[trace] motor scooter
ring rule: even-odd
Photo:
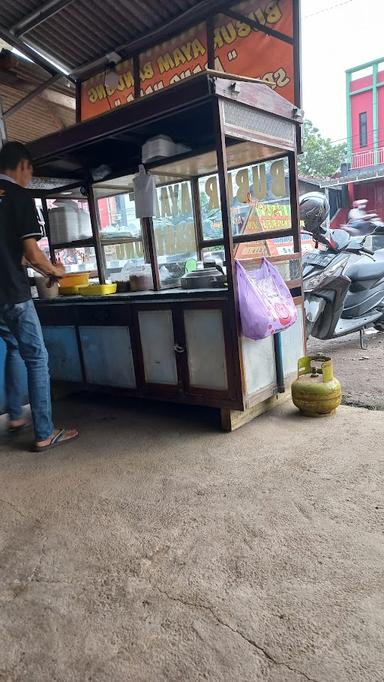
[[[322,248],[303,254],[303,273],[304,301],[307,330],[307,335],[323,340],[337,338],[359,330],[361,347],[366,348],[365,328],[373,325],[378,331],[384,331],[384,249],[374,252],[365,246],[366,236],[352,236],[343,229],[330,230],[320,227],[316,233],[316,240]]]

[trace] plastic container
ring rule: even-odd
[[[61,202],[57,202],[55,206],[49,210],[49,215],[50,235],[52,244],[67,242],[77,241],[81,239],[86,239],[92,236],[92,229],[89,214],[84,210],[80,208],[76,202],[72,201],[65,201]]]
[[[78,211],[78,239],[86,239],[92,237],[92,229],[89,214],[84,209],[80,208]]]
[[[38,298],[47,300],[49,299],[53,299],[57,297],[59,293],[59,287],[57,282],[55,282],[50,286],[48,286],[50,279],[42,276],[35,276],[35,281],[38,294]]]
[[[67,296],[80,295],[82,287],[83,289],[85,285],[76,285],[78,286],[74,286],[66,287],[60,286],[59,293],[60,295]]]
[[[142,148],[142,161],[145,163],[166,158],[189,151],[190,148],[184,145],[175,143],[169,136],[160,134],[146,141]]]
[[[128,281],[117,281],[113,283],[115,283],[117,288],[117,293],[126,293],[130,291],[130,282]]]
[[[133,275],[130,279],[130,289],[132,292],[137,291],[145,291],[149,290],[153,288],[153,282],[152,277],[145,274],[141,275]]]
[[[79,287],[79,293],[83,296],[101,296],[115,294],[117,289],[117,283],[111,284],[92,284],[86,287]]]

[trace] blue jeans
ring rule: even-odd
[[[29,398],[36,440],[40,441],[47,440],[53,432],[49,369],[48,368],[48,355],[45,345],[39,319],[37,315],[33,301],[29,300],[25,302],[16,304],[0,304],[0,337],[5,341],[7,348],[5,371],[5,383],[9,416],[12,421],[22,418],[22,376],[25,364],[27,370]]]

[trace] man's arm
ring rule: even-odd
[[[64,266],[60,264],[54,265],[48,260],[43,252],[39,248],[35,238],[25,238],[23,241],[23,246],[24,256],[28,264],[29,264],[39,272],[46,276],[58,277],[62,277],[65,272]]]

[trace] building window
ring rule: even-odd
[[[368,140],[367,117],[367,112],[361,112],[359,115],[359,133],[360,147],[366,147],[368,144]]]

